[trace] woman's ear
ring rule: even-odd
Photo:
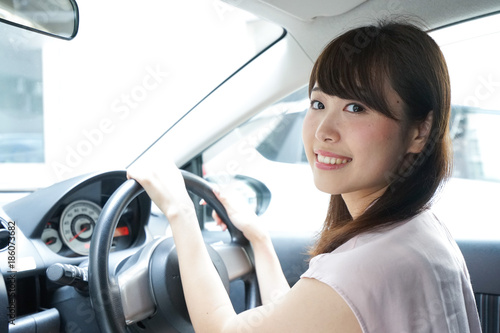
[[[411,153],[416,154],[420,153],[423,149],[430,135],[431,130],[433,121],[433,111],[430,111],[427,115],[425,120],[421,122],[416,126],[411,127],[410,132],[409,143],[407,153]]]

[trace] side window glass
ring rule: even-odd
[[[500,159],[495,152],[499,150],[496,144],[500,138],[498,134],[498,130],[500,125],[500,110],[491,110],[468,106],[453,106],[450,133],[453,141],[454,161],[453,177],[474,180],[480,180],[488,182],[500,182]]]
[[[314,186],[309,166],[306,159],[302,141],[302,123],[309,105],[309,101],[307,87],[303,87],[264,110],[239,127],[231,132],[203,153],[203,166],[205,177],[220,184],[228,185],[236,179],[242,177],[249,177],[260,182],[268,188],[270,193],[270,200],[266,211],[262,216],[266,221],[269,230],[285,230],[289,229],[313,231],[318,229],[324,220],[328,196],[318,191]],[[311,214],[311,210],[298,208],[305,205],[303,197],[313,200],[312,205],[320,207]],[[254,198],[248,197],[249,204],[255,204]]]
[[[277,116],[276,118],[277,126],[258,144],[256,148],[259,153],[266,158],[272,161],[286,163],[307,163],[305,152],[303,146],[301,133],[302,129],[302,123],[308,108],[309,101],[308,97],[307,86],[280,101],[271,108]]]
[[[271,161],[286,163],[307,163],[301,137],[302,121],[308,108],[309,100],[306,86],[295,92],[264,110],[239,127],[231,132],[218,142],[204,152],[203,159],[206,170],[221,175],[234,175],[234,171],[248,168],[249,163],[254,163],[258,154]],[[219,154],[224,155],[231,149],[238,153],[233,155],[233,160],[225,168],[213,167],[216,162],[223,159]]]
[[[435,212],[449,227],[453,235],[457,238],[488,239],[500,239],[500,219],[497,209],[500,190],[500,161],[498,144],[500,140],[500,63],[497,58],[500,51],[500,15],[492,15],[435,31],[430,34],[440,46],[447,62],[451,80],[452,106],[450,125],[450,134],[453,142],[454,158],[453,176],[444,189],[439,199],[434,206]]]

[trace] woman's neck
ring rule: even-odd
[[[341,195],[353,219],[354,220],[360,216],[379,198],[380,198],[387,189],[388,186],[385,186],[384,188],[365,190],[347,193]]]

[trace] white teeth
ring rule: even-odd
[[[318,162],[326,164],[330,164],[335,165],[335,164],[339,165],[341,164],[345,164],[351,160],[345,159],[337,158],[320,155],[318,153],[317,158]]]

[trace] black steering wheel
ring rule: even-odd
[[[172,238],[163,237],[146,244],[141,250],[110,268],[109,256],[114,233],[120,217],[132,200],[145,190],[133,179],[123,183],[109,199],[103,208],[92,237],[89,258],[89,286],[90,296],[101,332],[194,332],[189,319],[182,289],[175,246]],[[192,173],[181,171],[188,191],[204,199],[218,214],[227,225],[231,238],[230,242],[215,246],[206,245],[210,256],[224,284],[228,290],[230,281],[240,279],[245,282],[245,299],[247,308],[255,307],[259,301],[259,296],[253,261],[253,255],[248,241],[238,229],[231,222],[223,206],[214,194],[208,182]]]

